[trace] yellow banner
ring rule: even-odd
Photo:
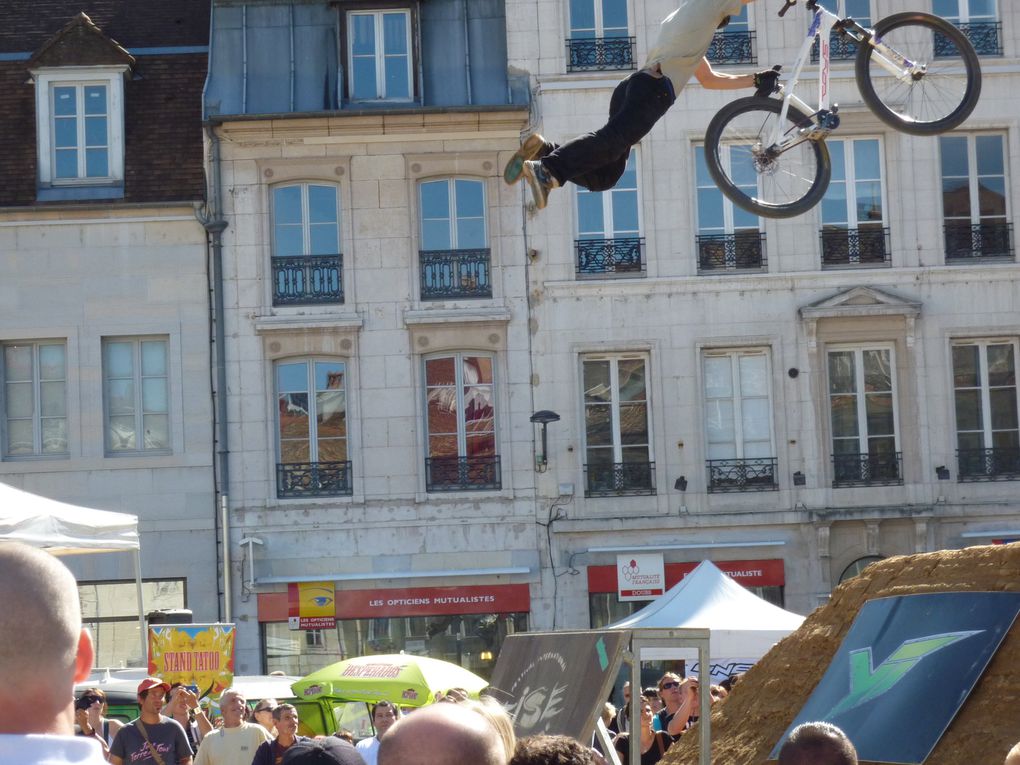
[[[215,698],[232,684],[234,669],[235,624],[196,624],[192,625],[170,625],[150,626],[148,634],[148,673],[169,683],[179,682],[187,686],[195,686],[200,697],[209,696]]]
[[[335,590],[333,582],[327,582],[312,582],[290,583],[288,587],[288,616],[292,628],[309,629],[335,628]]]

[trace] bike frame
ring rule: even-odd
[[[808,2],[807,6],[814,14],[806,37],[799,51],[791,78],[779,89],[784,103],[770,144],[779,154],[804,140],[824,140],[838,125],[838,118],[834,118],[839,106],[833,105],[830,110],[830,67],[831,63],[830,40],[832,30],[838,25],[860,45],[869,45],[878,53],[874,61],[898,80],[907,81],[925,72],[926,67],[909,60],[884,44],[870,29],[863,27],[851,19],[843,19],[815,2]],[[795,94],[802,71],[810,59],[810,52],[816,37],[819,42],[819,86],[817,107],[813,107]],[[790,135],[790,130],[783,130],[791,103],[803,113],[811,116],[814,124],[811,128],[803,128]]]

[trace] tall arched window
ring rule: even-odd
[[[300,305],[343,302],[342,259],[340,243],[340,213],[338,187],[333,184],[299,183],[274,187],[272,195],[273,245],[272,258],[274,305]]]

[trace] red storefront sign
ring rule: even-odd
[[[767,559],[769,560],[712,561],[718,568],[744,587],[781,586],[785,584],[784,560],[780,559]],[[616,566],[611,565],[587,566],[588,582],[588,592],[593,593],[617,593],[618,589]],[[671,588],[698,566],[699,562],[665,563],[666,589]]]
[[[335,590],[335,615],[337,619],[377,618],[390,617],[530,612],[530,593],[528,584],[497,584],[493,585],[472,585],[456,587],[432,587],[356,590]],[[258,617],[260,622],[287,621],[287,592],[277,593],[259,593],[258,598]]]

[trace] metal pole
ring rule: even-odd
[[[140,545],[133,551],[136,585],[136,590],[138,606],[141,652],[141,658],[144,666],[147,668],[148,664],[147,649],[148,649],[147,638],[147,631],[146,626],[140,560]]]

